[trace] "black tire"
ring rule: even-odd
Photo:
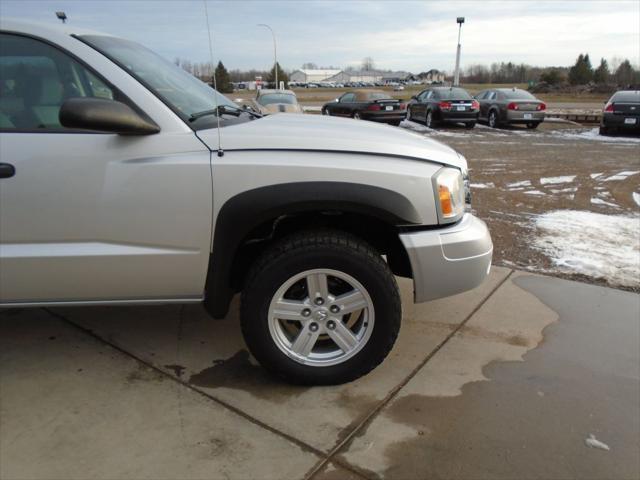
[[[393,347],[399,331],[401,319],[401,303],[398,287],[391,271],[378,252],[359,238],[343,232],[328,230],[311,230],[292,235],[277,242],[267,249],[255,263],[248,275],[242,295],[241,314],[241,327],[247,345],[252,354],[264,368],[291,383],[300,384],[327,385],[340,384],[354,380],[368,373],[383,361]],[[271,301],[277,290],[292,277],[306,271],[321,268],[337,270],[353,277],[363,285],[372,300],[375,320],[369,339],[355,355],[338,364],[329,366],[315,366],[305,365],[290,358],[277,346],[270,332],[268,314]]]
[[[412,117],[410,105],[409,105],[407,109],[407,113],[406,118],[407,121],[412,121]]]
[[[487,120],[489,127],[494,128],[498,128],[499,124],[497,111],[495,110],[491,110],[488,115]]]
[[[400,126],[401,122],[402,121],[395,121],[388,123],[393,126]]]
[[[331,115],[330,111],[326,108],[323,108],[321,112],[323,114],[321,115],[325,115],[330,116]]]
[[[605,126],[600,126],[599,129],[599,134],[605,136],[609,135],[609,129]]]
[[[529,129],[535,129],[539,127],[540,122],[530,122],[526,124],[526,127]]]
[[[357,111],[353,113],[352,118],[358,120],[362,120],[362,118],[360,112]]]
[[[468,129],[473,129],[475,127],[476,123],[477,122],[469,122],[465,123],[465,128]]]
[[[425,126],[428,128],[436,128],[437,124],[433,118],[433,114],[431,110],[428,110],[425,115]]]

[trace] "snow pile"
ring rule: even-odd
[[[590,203],[595,205],[599,205],[608,206],[616,208],[620,208],[618,205],[610,202],[608,202],[600,198],[594,197],[590,198]]]
[[[640,137],[620,136],[604,136],[599,134],[599,129],[597,128],[587,130],[581,129],[575,129],[557,130],[552,132],[552,135],[566,139],[587,140],[616,143],[640,143]]]
[[[520,181],[512,183],[508,183],[507,186],[507,187],[511,188],[520,187],[527,187],[531,186],[531,181],[529,180],[523,180],[525,181]]]
[[[532,190],[528,191],[525,191],[524,194],[531,195],[543,196],[546,195],[544,192],[537,190]]]
[[[413,121],[409,120],[404,120],[400,123],[400,127],[401,127],[417,132],[425,133],[423,132],[432,132],[433,130],[425,126]]]
[[[640,171],[623,171],[618,173],[603,180],[604,182],[613,181],[620,181],[624,180],[628,177],[640,173]]]
[[[640,205],[640,193],[634,192],[632,193],[632,197],[635,202],[639,207]]]
[[[540,178],[540,182],[542,185],[549,184],[569,183],[574,181],[576,177],[576,175],[571,175],[567,176],[547,177]]]
[[[490,182],[486,183],[471,183],[470,186],[471,188],[480,189],[495,188],[495,184],[493,182]]]
[[[540,236],[534,240],[535,246],[545,253],[562,271],[582,274],[596,278],[604,278],[614,285],[640,287],[640,215],[607,215],[585,211],[557,210],[540,215],[534,220]]]
[[[585,439],[585,443],[588,447],[593,448],[599,449],[607,451],[610,451],[610,447],[606,444],[600,441],[592,434],[591,433],[587,439]]]

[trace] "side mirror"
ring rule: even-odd
[[[75,97],[67,100],[62,104],[59,114],[60,123],[67,128],[82,129],[114,133],[125,135],[146,135],[158,133],[160,129],[155,123],[139,114],[126,104],[113,100],[90,97]]]
[[[417,98],[415,95],[411,97],[411,100],[417,100]]]

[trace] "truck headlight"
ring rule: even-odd
[[[436,197],[436,206],[438,211],[439,223],[451,223],[460,219],[464,213],[465,209],[465,193],[464,180],[461,171],[457,169],[444,167],[433,178],[433,184]]]

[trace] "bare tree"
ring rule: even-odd
[[[374,61],[372,57],[364,57],[362,61],[361,66],[362,70],[367,71],[374,70],[375,66],[375,65]]]

